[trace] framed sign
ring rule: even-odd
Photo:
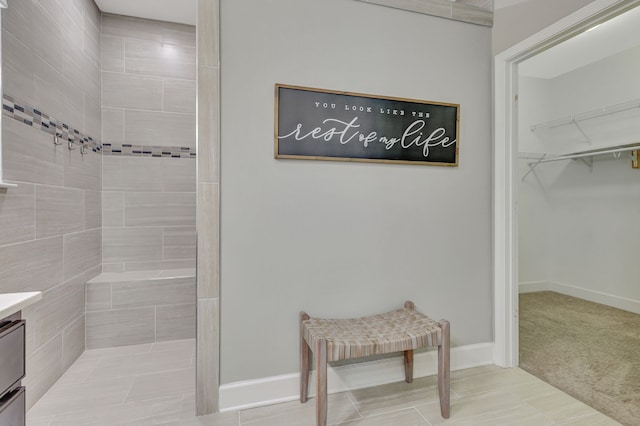
[[[327,90],[295,86],[275,84],[275,158],[320,160],[374,162],[450,166],[458,166],[458,132],[460,108],[458,104],[442,103]]]

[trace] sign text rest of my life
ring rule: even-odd
[[[447,136],[444,128],[438,127],[425,137],[423,130],[426,124],[426,120],[415,120],[406,128],[400,137],[378,136],[377,132],[373,131],[365,135],[356,129],[360,128],[360,124],[357,124],[358,116],[347,122],[330,118],[326,119],[321,123],[326,127],[316,127],[305,133],[302,123],[298,123],[295,129],[288,134],[277,137],[281,139],[292,137],[299,142],[308,138],[330,141],[335,137],[339,137],[339,142],[344,145],[354,140],[363,144],[364,149],[368,147],[370,143],[377,142],[384,144],[387,151],[399,143],[402,148],[406,149],[412,146],[421,147],[423,156],[428,157],[431,147],[438,146],[445,148],[455,144],[456,140],[452,140]]]

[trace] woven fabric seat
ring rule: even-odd
[[[317,426],[325,426],[327,414],[327,362],[343,360],[404,351],[405,377],[406,382],[411,383],[413,379],[413,350],[421,348],[438,347],[438,384],[442,417],[449,418],[450,375],[449,322],[445,320],[438,322],[415,310],[414,305],[411,301],[407,301],[403,308],[381,314],[366,317],[349,319],[334,319],[312,318],[304,312],[300,312],[300,339],[301,385],[300,398],[302,403],[306,402],[308,390],[310,352],[314,352],[317,378],[316,420]]]
[[[419,312],[412,309],[403,308],[394,311],[362,318],[346,319],[333,319],[311,318],[304,321],[304,339],[313,349],[320,338],[326,340],[327,350],[327,362],[335,361],[437,346],[441,344],[442,334],[438,322]]]

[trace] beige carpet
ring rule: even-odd
[[[520,367],[583,402],[625,425],[640,426],[640,315],[552,292],[520,294]]]

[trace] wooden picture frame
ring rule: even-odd
[[[329,90],[280,84],[275,84],[275,112],[274,155],[276,159],[318,160],[428,165],[454,167],[458,165],[460,105],[456,104],[426,101]]]

